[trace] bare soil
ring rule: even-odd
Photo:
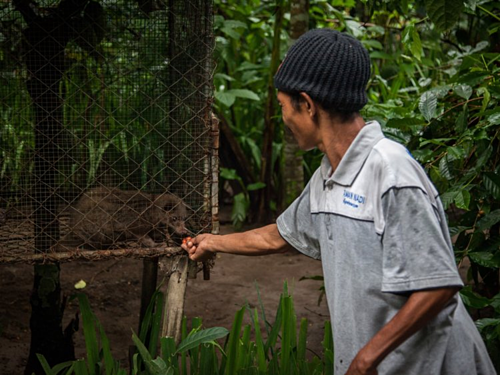
[[[318,307],[320,281],[309,280],[299,281],[302,276],[322,275],[321,263],[296,253],[289,253],[260,257],[246,257],[223,254],[217,256],[215,267],[211,271],[211,280],[204,281],[201,274],[194,280],[189,279],[185,305],[185,314],[188,318],[201,317],[205,327],[221,326],[230,329],[235,314],[247,301],[251,307],[259,307],[255,282],[258,286],[268,320],[273,322],[283,284],[287,279],[295,301],[297,318],[307,318],[309,322],[308,349],[320,354],[324,320],[330,319],[325,299]],[[114,356],[127,368],[128,350],[131,343],[131,329],[137,332],[140,306],[142,260],[125,259],[90,262],[81,261],[62,264],[61,281],[64,295],[69,296],[76,292],[74,285],[80,280],[87,281],[87,287],[83,290],[88,296],[93,310],[103,326],[110,341]],[[33,276],[33,267],[25,264],[6,265],[0,263],[0,375],[22,375],[28,357],[30,336],[29,323],[31,308],[29,302]],[[76,358],[85,358],[85,347],[82,329],[75,334]],[[68,304],[65,314],[65,326],[78,311],[77,300],[72,300]],[[221,232],[231,232],[231,226],[223,226]]]

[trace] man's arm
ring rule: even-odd
[[[188,252],[190,259],[197,261],[202,261],[208,259],[214,253],[218,252],[245,255],[264,255],[285,252],[293,248],[283,238],[278,231],[276,223],[267,226],[245,232],[223,235],[202,234],[188,241],[181,247]]]
[[[356,375],[360,374],[371,375],[377,375],[376,369],[385,357],[410,337],[422,328],[441,311],[458,290],[458,286],[413,292],[404,306],[359,352],[352,362],[346,374],[347,375]]]

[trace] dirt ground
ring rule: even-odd
[[[318,307],[320,281],[309,280],[299,281],[302,276],[322,275],[321,263],[296,253],[289,253],[262,257],[246,257],[223,254],[218,256],[209,281],[204,281],[201,273],[195,280],[189,280],[186,297],[185,314],[188,318],[201,317],[205,327],[221,326],[230,329],[234,315],[247,301],[251,307],[259,306],[255,283],[258,284],[268,320],[272,321],[275,313],[284,281],[288,280],[294,299],[298,321],[303,317],[309,320],[308,348],[320,354],[324,320],[330,319],[325,299]],[[131,329],[137,330],[139,317],[142,261],[127,259],[93,262],[72,262],[62,264],[61,281],[64,295],[75,294],[74,284],[83,279],[88,283],[84,291],[88,296],[94,312],[102,324],[110,340],[113,354],[125,367],[127,363],[128,349],[131,344]],[[29,327],[30,307],[29,300],[33,274],[33,266],[21,264],[11,265],[0,264],[0,375],[22,375],[28,357],[30,336]],[[81,330],[75,336],[77,358],[85,357],[83,334]],[[78,310],[77,301],[73,300],[69,304],[65,313],[65,326]],[[231,232],[231,226],[223,226],[221,232]]]

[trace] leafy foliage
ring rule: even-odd
[[[267,333],[267,339],[263,338],[258,310],[243,307],[236,314],[230,331],[222,327],[202,328],[201,318],[192,319],[192,331],[187,335],[187,319],[183,319],[182,340],[177,346],[172,337],[160,337],[160,355],[158,355],[157,339],[158,335],[150,335],[149,344],[142,339],[155,320],[155,315],[162,315],[163,296],[159,291],[155,294],[145,316],[140,335],[132,334],[132,339],[138,351],[133,358],[133,374],[163,375],[198,374],[208,375],[241,374],[329,374],[333,369],[333,342],[331,325],[326,322],[323,346],[324,350],[324,358],[315,356],[311,359],[306,358],[308,321],[302,319],[297,337],[297,322],[292,299],[285,282],[274,325],[266,322],[264,310],[261,311]],[[87,358],[59,364],[51,368],[43,356],[38,356],[46,375],[70,374],[81,375],[101,374],[112,375],[126,374],[126,370],[112,357],[108,341],[103,329],[92,312],[86,295],[79,294],[78,298],[83,319]],[[245,312],[249,313],[252,324],[242,325]],[[227,337],[223,347],[216,341]],[[254,332],[255,340],[251,339],[252,327]]]

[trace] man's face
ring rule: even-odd
[[[295,109],[291,101],[291,97],[284,92],[278,91],[277,98],[282,111],[282,118],[284,123],[292,133],[298,144],[299,148],[306,151],[315,148],[317,145],[318,127],[312,118],[305,102],[301,102],[300,110]]]

